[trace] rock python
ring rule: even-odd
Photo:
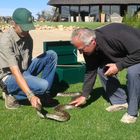
[[[64,97],[77,97],[81,95],[81,93],[80,92],[76,92],[72,93],[73,92],[69,93],[59,93],[61,92],[57,93],[57,96]]]
[[[67,121],[70,119],[70,114],[67,112],[65,110],[77,108],[76,106],[67,104],[62,104],[58,105],[54,108],[55,112],[53,113],[49,113],[42,107],[41,106],[38,110],[37,108],[37,113],[39,117],[45,119],[45,118],[54,120],[62,122]]]
[[[66,110],[77,108],[79,108],[73,105],[67,104],[60,104],[58,105],[54,108],[54,113],[48,113],[42,106],[38,107],[37,112],[38,116],[41,118],[45,119],[45,118],[54,120],[62,122],[67,121],[70,119],[70,115]],[[82,94],[78,92],[76,93],[58,93],[57,96],[60,96],[64,97],[68,96],[72,97],[72,100],[74,100]]]

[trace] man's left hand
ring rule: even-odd
[[[82,96],[79,97],[73,101],[69,103],[69,104],[73,105],[77,107],[77,106],[84,105],[86,102],[86,97]]]
[[[108,68],[108,70],[103,74],[106,76],[112,76],[118,73],[119,70],[118,69],[116,65],[117,64],[112,63],[110,64],[105,65],[110,68]]]
[[[36,108],[37,110],[41,105],[40,99],[36,96],[32,96],[30,100],[32,107]]]

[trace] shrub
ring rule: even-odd
[[[135,28],[140,28],[140,17],[137,15],[132,16],[128,14],[126,14],[123,19],[123,23],[124,23]]]

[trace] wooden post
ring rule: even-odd
[[[105,21],[105,13],[101,13],[100,16],[101,23],[104,23]]]

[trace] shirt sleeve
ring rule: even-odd
[[[87,97],[88,97],[92,90],[96,80],[97,75],[97,71],[99,64],[99,62],[98,55],[95,53],[89,56],[84,55],[84,56],[86,63],[86,72],[84,77],[83,90],[82,96]]]
[[[116,63],[116,64],[119,70],[121,70],[128,67],[138,63],[140,63],[140,37],[136,36],[131,35],[133,34],[127,34],[129,35],[124,35],[123,37],[123,41],[124,47],[127,53],[127,55],[121,59],[122,60]],[[130,40],[127,39],[130,38]]]
[[[7,37],[9,36],[4,35],[6,36],[2,36],[1,38],[0,45],[0,60],[1,64],[0,64],[2,69],[3,68],[4,68],[12,66],[17,65],[17,62],[15,54],[13,48],[12,44],[9,38]]]
[[[87,98],[91,92],[93,88],[93,86],[95,83],[97,74],[97,70],[93,70],[95,71],[87,71],[85,75],[83,87],[83,91],[82,96],[86,97]]]

